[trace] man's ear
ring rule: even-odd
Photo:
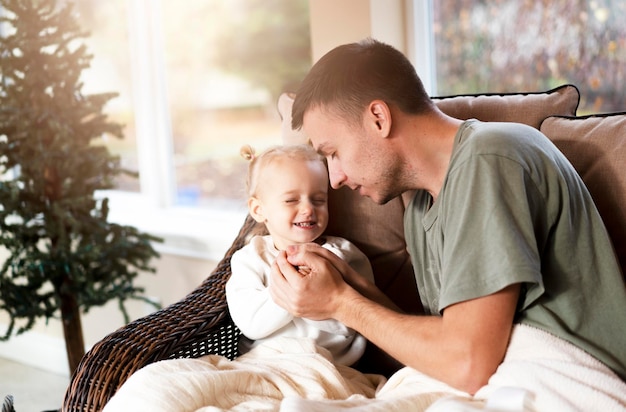
[[[265,218],[263,214],[263,210],[261,201],[256,197],[250,197],[248,200],[248,207],[250,215],[259,223],[265,223]]]
[[[376,130],[376,131],[381,137],[385,138],[389,136],[391,129],[392,120],[391,116],[391,112],[388,105],[384,101],[380,100],[374,100],[369,104],[368,109],[367,116],[370,123]]]

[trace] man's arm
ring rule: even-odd
[[[271,293],[274,300],[294,315],[321,319],[334,318],[353,328],[379,347],[405,365],[412,367],[468,393],[474,393],[487,382],[503,359],[511,332],[519,291],[519,285],[512,285],[491,295],[452,305],[446,308],[442,317],[407,315],[385,303],[384,295],[374,286],[356,278],[348,270],[344,275],[345,266],[314,246],[304,246],[288,257],[282,253],[273,268]],[[312,269],[307,276],[300,275],[293,268],[292,264],[305,264]]]

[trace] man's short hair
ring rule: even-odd
[[[378,99],[406,113],[417,114],[432,110],[433,104],[411,62],[398,50],[391,46],[371,38],[367,38],[359,42],[341,45],[324,55],[311,69],[297,90],[292,110],[292,129],[299,130],[302,126],[305,112],[317,106],[324,106],[332,109],[349,121],[360,122],[364,110],[371,101]]]

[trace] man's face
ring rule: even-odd
[[[369,197],[375,202],[381,204],[385,203],[398,195],[394,181],[396,181],[397,163],[386,146],[384,140],[371,131],[367,124],[355,125],[326,109],[318,106],[307,111],[303,119],[303,129],[305,134],[310,140],[314,148],[327,159],[331,186],[335,189],[345,186],[358,191],[360,195]],[[368,121],[364,116],[364,123]]]

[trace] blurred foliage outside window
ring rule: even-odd
[[[244,207],[244,174],[248,164],[239,155],[240,146],[250,143],[258,152],[270,145],[280,143],[280,121],[276,106],[278,95],[283,91],[293,89],[311,66],[308,0],[157,0],[161,18],[159,23],[161,31],[153,34],[161,37],[163,62],[166,84],[169,112],[171,128],[176,195],[175,204],[190,206],[216,205],[227,208],[235,203]],[[124,167],[139,170],[135,133],[133,101],[131,77],[132,58],[129,54],[129,25],[134,24],[128,12],[128,0],[78,0],[75,7],[81,17],[81,25],[92,33],[87,42],[94,57],[91,69],[86,70],[85,89],[89,92],[96,92],[102,89],[118,91],[121,95],[107,107],[107,112],[115,120],[125,124],[125,140],[104,142],[112,152],[121,155]],[[118,181],[118,189],[139,191],[139,180]]]
[[[442,1],[433,0],[433,6],[437,83],[437,95],[444,95],[486,92],[509,92],[546,90],[565,83],[572,83],[580,89],[581,101],[578,114],[597,112],[624,111],[626,99],[626,1],[617,0],[464,0]]]

